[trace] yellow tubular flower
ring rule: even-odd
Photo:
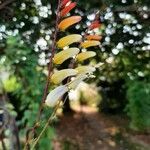
[[[100,45],[100,42],[95,40],[88,40],[86,41],[82,43],[81,42],[81,47],[86,48],[94,46],[96,46]]]
[[[80,66],[74,69],[78,71],[78,74],[91,74],[92,73],[96,70],[95,67],[89,66]]]
[[[78,34],[72,34],[67,36],[66,36],[62,38],[57,42],[57,46],[60,48],[62,48],[69,45],[73,43],[80,42],[82,38],[82,36]]]
[[[60,83],[66,78],[70,76],[73,76],[77,74],[77,71],[74,69],[65,69],[58,71],[51,76],[51,82],[53,82],[55,84],[59,84]]]
[[[82,61],[95,56],[97,54],[93,51],[88,51],[80,53],[76,56],[77,61]]]
[[[65,30],[72,25],[79,22],[80,20],[81,22],[81,17],[79,16],[72,16],[70,17],[69,17],[63,20],[59,23],[58,28],[63,31]]]
[[[81,82],[87,78],[88,76],[84,74],[85,75],[80,75],[75,78],[74,80],[69,83],[68,84],[68,88],[71,89],[76,89],[80,82]]]
[[[55,55],[53,59],[54,63],[57,64],[61,64],[66,60],[78,54],[80,50],[77,48],[68,48],[70,49],[63,50]]]
[[[46,100],[45,99],[45,104],[50,107],[52,107],[56,106],[56,105],[63,95],[67,92],[68,92],[68,87],[64,85],[59,86],[57,87],[48,94]]]

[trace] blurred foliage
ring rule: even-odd
[[[38,63],[38,55],[34,52],[21,40],[19,36],[14,36],[16,37],[9,37],[7,40],[7,46],[5,50],[5,54],[4,54],[0,56],[1,68],[5,73],[4,75],[3,73],[1,77],[3,81],[3,87],[6,92],[7,92],[9,101],[13,104],[18,115],[17,118],[20,130],[20,135],[24,137],[25,136],[26,128],[24,127],[32,127],[35,122],[35,118],[37,117],[37,113],[40,103],[43,89],[46,78],[45,74],[42,72],[44,72],[44,68],[39,66]],[[46,109],[43,116],[43,121],[45,120],[46,121],[48,117],[51,113],[51,110]],[[40,144],[44,143],[45,146],[45,143],[43,139],[40,143]],[[53,132],[53,128],[50,127],[49,130],[52,130]],[[48,137],[47,136],[49,132],[44,136]],[[6,79],[5,76],[6,73],[7,75]],[[47,145],[50,147],[49,145],[50,143]]]
[[[20,85],[21,84],[17,83],[17,80],[15,76],[13,76],[11,77],[5,81],[4,81],[3,85],[4,83],[4,90],[7,92],[11,92],[16,91],[19,87],[20,89]]]
[[[126,110],[131,120],[130,125],[131,128],[135,130],[146,130],[148,131],[150,127],[150,83],[149,83],[145,81],[135,81],[133,82],[129,82],[128,84],[127,97],[129,102],[128,102]]]

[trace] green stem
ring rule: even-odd
[[[53,119],[54,115],[55,116],[58,109],[60,105],[61,101],[62,100],[60,100],[55,108],[53,112],[49,118],[47,122],[39,135],[33,144],[32,148],[30,149],[33,150],[34,150],[35,147],[43,134]],[[67,99],[67,95],[65,98],[62,106],[63,106]]]
[[[60,102],[62,101],[59,101],[53,112],[50,116],[47,122],[42,130],[37,138],[33,144],[33,147],[32,145],[31,150],[35,150],[34,149],[40,139],[47,128],[53,119],[53,117],[55,117],[57,111],[60,105]]]

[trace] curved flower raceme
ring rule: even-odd
[[[63,20],[59,23],[58,28],[63,31],[66,30],[66,29],[74,24],[79,23],[77,22],[81,21],[81,17],[79,16],[73,16],[69,17]]]
[[[80,42],[82,38],[82,36],[78,34],[72,34],[67,36],[66,36],[62,38],[57,42],[57,46],[60,48],[62,48],[71,44],[74,43]]]
[[[100,42],[95,40],[88,40],[86,41],[81,43],[81,47],[86,48],[94,46],[96,46],[100,45]]]
[[[91,66],[80,66],[74,69],[78,71],[78,74],[91,74],[96,71],[95,67]]]
[[[67,86],[63,85],[57,87],[48,94],[46,100],[45,99],[45,104],[50,107],[52,107],[56,106],[56,105],[63,95],[67,92],[69,91],[67,90],[69,90]]]
[[[53,59],[54,63],[57,64],[61,64],[66,60],[78,54],[80,50],[77,48],[68,48],[70,49],[63,50],[55,55]]]
[[[74,69],[64,69],[59,71],[58,71],[54,73],[51,77],[51,82],[53,82],[55,84],[59,84],[60,83],[66,78],[70,76],[75,76],[77,73],[78,72]]]
[[[76,56],[77,61],[79,61],[79,62],[87,59],[95,56],[97,54],[93,51],[88,51],[80,53]]]
[[[53,107],[57,105],[62,96],[70,90],[75,89],[79,84],[79,83],[88,78],[93,78],[94,76],[93,74],[95,70],[96,72],[96,66],[84,65],[86,66],[79,66],[76,64],[87,59],[94,57],[97,54],[93,51],[89,51],[81,52],[80,54],[80,48],[87,48],[100,45],[99,41],[103,38],[99,35],[94,34],[92,35],[86,33],[84,37],[84,38],[79,34],[71,34],[61,38],[56,42],[57,48],[64,49],[54,55],[53,59],[53,63],[57,65],[59,65],[70,58],[71,58],[75,59],[69,63],[71,64],[68,64],[69,68],[65,69],[59,70],[53,73],[50,78],[50,81],[55,84],[59,84],[57,85],[59,86],[54,89],[48,94],[45,102],[47,106]],[[76,7],[77,3],[70,0],[61,0],[61,2],[59,16],[61,20],[58,26],[59,31],[64,31],[73,25],[81,21],[82,17],[80,16],[73,16],[67,17],[63,19],[70,11]],[[95,19],[87,29],[89,29],[87,31],[95,29],[100,27],[100,22],[96,16]],[[66,85],[59,85],[60,84],[64,84],[61,82],[69,77],[73,77],[74,79],[68,83],[69,79],[65,84]],[[70,47],[72,46],[70,45],[75,43],[79,43],[79,47],[79,48],[74,47]],[[70,48],[65,49],[66,46]],[[75,66],[77,66],[74,70]]]

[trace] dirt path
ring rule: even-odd
[[[60,118],[60,122],[58,123],[56,127],[57,133],[57,137],[54,142],[54,150],[144,150],[138,146],[136,146],[127,142],[124,138],[128,139],[128,135],[124,134],[123,138],[120,132],[124,130],[120,128],[121,124],[125,125],[125,123],[124,119],[119,118],[120,119],[118,122],[118,118],[116,118],[110,116],[108,117],[104,115],[97,112],[96,109],[91,108],[87,107],[82,107],[82,110],[76,110],[76,113],[72,115],[65,116]]]

